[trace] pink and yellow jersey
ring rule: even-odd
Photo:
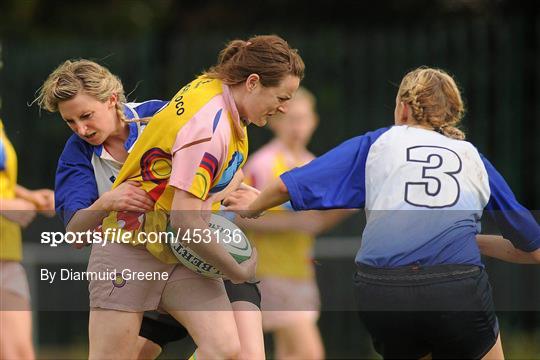
[[[224,85],[220,80],[199,77],[179,91],[166,107],[154,115],[130,153],[115,182],[113,188],[126,181],[136,181],[141,183],[141,187],[155,200],[155,211],[144,215],[138,213],[120,212],[112,212],[103,222],[103,229],[112,228],[131,232],[132,244],[138,244],[138,232],[159,232],[165,230],[173,199],[175,189],[184,190],[205,201],[211,193],[218,192],[227,186],[247,158],[248,144],[246,127],[242,124],[228,86]],[[177,259],[170,250],[167,244],[157,243],[146,243],[147,249],[160,260],[167,263],[176,263]]]
[[[15,198],[15,190],[17,182],[17,157],[14,149],[7,137],[5,133],[2,121],[0,119],[0,201],[3,199],[11,199]],[[0,215],[0,260],[20,261],[22,257],[21,230],[18,224],[9,220]]]
[[[312,261],[312,250],[314,238],[306,233],[296,231],[276,232],[260,232],[248,231],[247,236],[258,251],[257,277],[281,277],[299,279],[308,279],[314,276]],[[283,173],[295,167],[304,165],[315,157],[307,151],[298,159],[293,157],[286,147],[278,140],[274,139],[251,156],[244,170],[247,181],[253,186],[261,190],[272,181],[277,178]],[[271,210],[289,211],[290,207],[286,205]]]

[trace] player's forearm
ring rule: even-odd
[[[246,219],[239,217],[235,218],[235,223],[242,227],[253,231],[270,232],[274,232],[295,231],[304,233],[315,236],[327,230],[353,212],[346,210],[312,211],[307,211],[293,212],[286,210],[273,210],[263,216],[256,219]]]
[[[34,212],[35,208],[32,202],[21,198],[11,198],[13,199],[0,198],[0,212],[13,211],[25,210],[29,210],[31,207]]]
[[[508,262],[524,264],[531,264],[540,263],[540,249],[533,252],[526,252],[515,248],[511,242],[501,236],[493,235],[477,235],[476,238],[477,243],[482,254],[486,256],[496,258]]]
[[[249,210],[252,211],[261,213],[276,206],[280,205],[290,200],[288,189],[280,178],[279,178],[274,181],[260,193],[258,197],[249,205]]]
[[[269,232],[276,232],[298,230],[295,226],[297,223],[295,220],[295,214],[284,210],[277,210],[269,213],[262,217],[255,219],[246,219],[239,216],[233,221],[240,227],[254,231]]]
[[[30,202],[34,202],[33,201],[30,190],[20,185],[16,185],[15,192],[15,196],[18,198],[20,198]]]
[[[265,232],[296,231],[305,233],[311,235],[316,235],[324,228],[326,228],[321,216],[314,211],[309,211],[293,212],[286,210],[273,210],[256,219],[245,219],[240,216],[236,218],[235,223],[239,226],[249,230]]]
[[[85,210],[80,210],[76,213],[75,213],[66,226],[66,231],[73,232],[85,232],[89,230],[92,230],[101,225],[102,221],[107,215],[109,213],[102,211],[91,211],[84,209]]]
[[[103,209],[96,205],[97,201],[89,207],[85,209],[78,210],[72,217],[69,222],[66,226],[66,230],[70,232],[85,232],[89,230],[93,230],[102,223],[103,219],[109,214],[109,211]]]
[[[325,232],[358,211],[357,209],[336,209],[334,210],[316,211],[312,211],[306,212],[311,218],[313,224],[313,234],[318,235]]]

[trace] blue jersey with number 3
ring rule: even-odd
[[[504,237],[512,241],[517,248],[526,251],[532,251],[540,248],[540,227],[529,211],[520,205],[502,177],[471,143],[452,139],[433,131],[407,126],[394,126],[367,133],[349,140],[308,164],[285,173],[281,177],[289,192],[293,209],[298,210],[344,208],[365,208],[367,224],[362,236],[362,245],[356,257],[357,263],[378,267],[394,267],[415,264],[425,265],[446,264],[470,264],[481,265],[480,253],[474,237],[480,232],[480,218],[484,210],[490,213],[496,221]]]

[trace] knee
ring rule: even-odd
[[[201,358],[212,358],[229,359],[238,358],[241,348],[239,340],[237,336],[233,337],[224,337],[221,339],[210,342],[205,342],[201,344],[198,344],[197,352]]]
[[[315,347],[311,349],[306,349],[307,355],[303,358],[317,360],[321,360],[325,358],[324,350],[322,347],[318,348],[315,348]]]
[[[151,341],[146,339],[139,336],[137,343],[137,348],[136,346],[137,351],[136,358],[139,359],[155,359],[162,353],[162,348],[157,344]]]
[[[24,359],[31,360],[35,358],[35,356],[32,345],[29,346],[25,344],[12,344],[9,346],[0,346],[1,350],[0,353],[0,359]]]
[[[321,360],[325,358],[324,348],[323,348],[322,344],[312,344],[312,346],[295,346],[290,349],[291,354],[287,354],[292,358],[298,359]]]
[[[304,356],[302,358],[317,360],[321,360],[325,358],[325,356],[324,345],[319,341],[314,341],[309,347],[305,347],[302,352],[305,352]]]
[[[28,346],[23,349],[21,349],[21,359],[26,359],[31,360],[35,359],[35,355],[34,350],[32,345],[31,345],[29,346]]]
[[[324,359],[324,351],[322,351],[318,349],[309,349],[305,348],[307,349],[291,349],[289,353],[283,354],[284,359],[285,358],[297,359],[316,360],[320,360]]]
[[[222,355],[222,358],[232,359],[233,358],[237,358],[241,350],[241,346],[238,337],[234,337],[233,339],[227,339],[220,344],[219,349]]]
[[[34,350],[33,345],[31,339],[24,339],[24,337],[16,337],[6,336],[6,334],[2,334],[0,337],[0,359],[26,359],[31,360],[35,358]]]
[[[245,347],[242,343],[238,356],[237,356],[239,360],[264,360],[265,358],[264,346],[256,346],[255,344],[251,344]]]
[[[234,341],[227,341],[226,344],[222,344],[221,348],[226,359],[227,358],[237,358],[239,355],[241,350],[241,346],[239,341],[237,337]]]

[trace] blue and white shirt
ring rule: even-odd
[[[116,161],[107,151],[103,145],[95,146],[88,143],[74,133],[67,141],[58,163],[55,181],[55,205],[56,211],[66,226],[77,211],[88,207],[94,202],[105,192],[110,190],[123,163]],[[124,103],[124,113],[127,119],[134,119],[152,116],[166,106],[169,102],[158,100],[151,100],[139,103]],[[146,125],[146,123],[134,122],[129,124],[129,134],[124,146],[129,153]]]
[[[425,265],[446,264],[469,264],[482,265],[479,250],[474,237],[480,232],[480,219],[484,209],[494,217],[504,237],[512,241],[517,248],[529,252],[540,248],[540,227],[529,211],[519,204],[506,182],[487,159],[483,157],[471,143],[449,138],[434,131],[408,126],[395,126],[370,132],[347,141],[303,167],[294,169],[280,176],[289,192],[293,209],[298,210],[344,208],[365,208],[367,221],[362,237],[362,243],[355,262],[376,267],[394,267],[415,264]]]

